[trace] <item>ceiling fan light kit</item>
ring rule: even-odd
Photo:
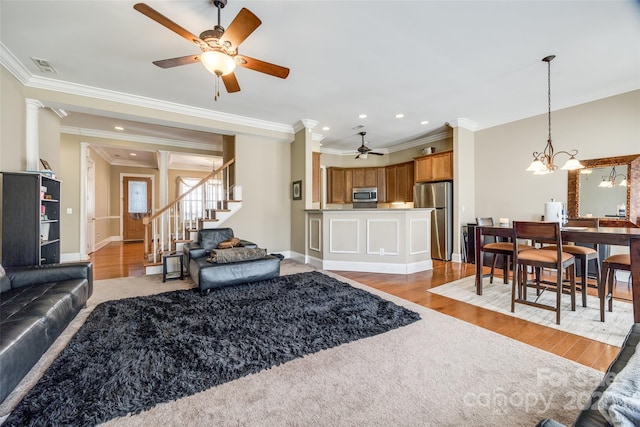
[[[220,25],[221,11],[227,4],[227,0],[212,0],[211,4],[217,8],[218,14],[218,22],[213,29],[205,30],[198,37],[144,3],[138,3],[134,5],[134,9],[153,20],[199,47],[202,52],[202,55],[191,55],[152,62],[162,68],[169,68],[198,62],[202,62],[206,69],[216,76],[215,101],[219,96],[219,81],[222,80],[228,93],[239,92],[240,87],[234,73],[236,66],[246,68],[284,79],[289,75],[289,69],[284,67],[238,54],[238,47],[261,23],[260,19],[246,8],[242,8],[226,30]]]
[[[233,58],[222,52],[217,50],[205,51],[201,56],[201,61],[207,70],[218,77],[232,73],[236,69],[236,64]]]
[[[360,135],[362,139],[361,146],[357,149],[358,153],[355,157],[355,159],[367,159],[369,154],[374,155],[382,156],[383,154],[384,153],[373,152],[371,148],[367,147],[365,144],[364,137],[367,133],[363,131],[358,133]]]

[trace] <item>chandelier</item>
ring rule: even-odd
[[[562,151],[554,152],[554,148],[552,144],[551,131],[551,91],[550,64],[556,55],[551,55],[542,59],[543,62],[547,62],[548,66],[548,138],[546,146],[542,152],[533,152],[534,159],[530,165],[526,170],[532,172],[537,175],[552,173],[559,168],[554,162],[556,156],[561,153],[569,156],[569,160],[560,168],[563,170],[575,170],[585,168],[575,157],[579,152],[574,149],[570,151]]]
[[[626,175],[622,174],[617,174],[614,166],[608,176],[602,176],[602,180],[598,187],[605,188],[612,188],[616,186],[620,186],[627,187],[627,180]],[[616,184],[616,180],[620,177],[622,178],[620,182]]]

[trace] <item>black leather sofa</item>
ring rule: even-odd
[[[632,355],[634,354],[640,340],[640,323],[636,323],[631,328],[617,356],[609,367],[602,381],[594,391],[584,408],[579,414],[573,425],[577,427],[602,427],[611,426],[598,409],[598,402],[603,393],[609,386],[612,380],[627,364]],[[537,424],[538,427],[563,427],[563,424],[551,419],[544,419]]]
[[[22,267],[0,268],[0,402],[5,399],[35,364],[49,347],[85,305],[93,290],[93,271],[91,262]]]
[[[208,292],[210,289],[268,279],[280,276],[280,258],[270,255],[257,259],[226,263],[212,263],[207,260],[212,250],[217,249],[219,244],[234,237],[233,229],[229,228],[216,228],[214,229],[202,229],[198,231],[198,241],[184,244],[183,251],[187,272],[191,277],[202,293]],[[240,239],[240,247],[251,248],[257,249],[257,244]]]

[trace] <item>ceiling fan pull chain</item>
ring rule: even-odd
[[[220,96],[220,89],[219,91],[220,83],[220,77],[218,76],[216,76],[215,83],[215,88],[214,101],[217,101]]]

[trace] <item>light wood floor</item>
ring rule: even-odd
[[[620,348],[609,345],[498,313],[427,292],[428,289],[474,274],[474,265],[438,261],[434,261],[434,270],[406,275],[335,271],[335,273],[388,293],[512,338],[587,366],[600,370],[605,371],[618,352]],[[113,242],[92,254],[90,258],[94,265],[94,280],[122,277],[144,275],[142,248],[142,243],[133,243]],[[629,299],[630,294],[626,289],[626,284],[617,286],[617,297]]]

